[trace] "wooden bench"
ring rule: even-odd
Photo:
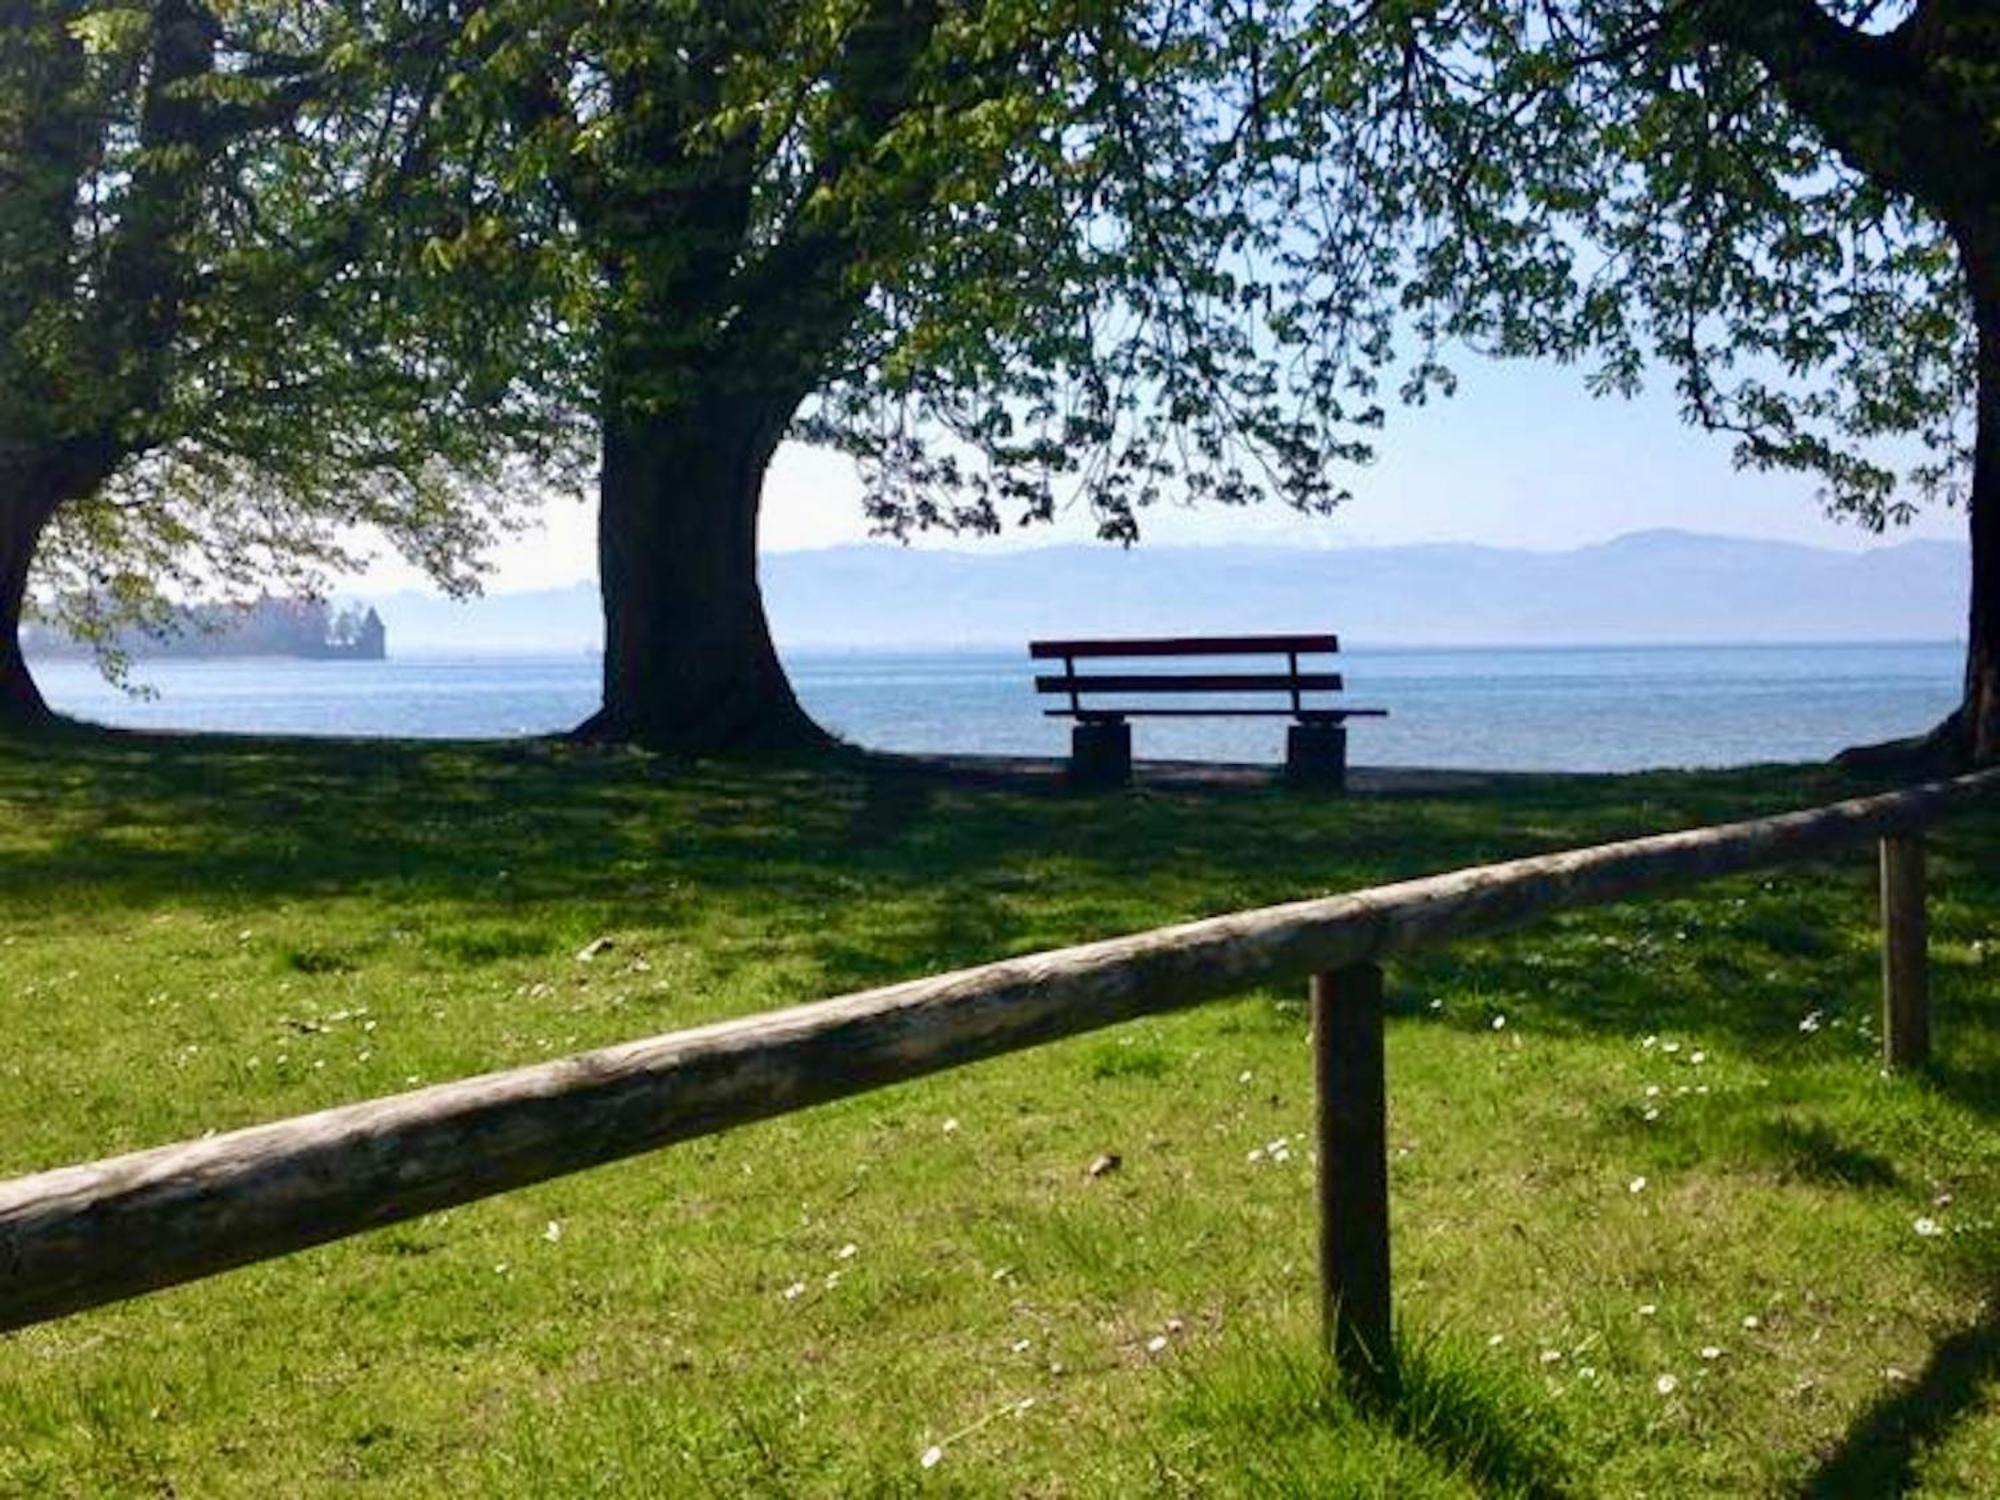
[[[1388,716],[1385,709],[1306,705],[1306,695],[1340,692],[1344,682],[1337,672],[1300,670],[1300,656],[1337,654],[1338,637],[1328,634],[1099,640],[1047,640],[1030,642],[1029,655],[1035,661],[1062,660],[1063,673],[1036,676],[1036,691],[1066,697],[1066,705],[1045,710],[1045,716],[1073,718],[1071,781],[1086,786],[1123,785],[1132,775],[1130,717],[1290,717],[1285,771],[1292,781],[1340,790],[1346,785],[1346,718]],[[1113,658],[1155,659],[1221,656],[1283,656],[1287,664],[1284,671],[1139,673],[1121,671],[1078,673],[1077,663]],[[1121,702],[1111,705],[1085,704],[1085,695],[1106,695],[1121,699],[1151,695],[1283,694],[1287,706],[1153,706]]]

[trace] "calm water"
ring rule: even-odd
[[[1843,746],[1921,731],[1956,702],[1962,659],[1959,646],[1940,643],[1782,647],[1387,649],[1343,652],[1349,702],[1391,709],[1392,718],[1354,723],[1351,754],[1357,763],[1530,769],[1609,770],[1823,758]],[[595,705],[597,661],[577,656],[405,658],[368,664],[246,660],[142,663],[138,674],[158,696],[134,700],[105,685],[85,663],[44,662],[37,671],[52,704],[78,717],[124,726],[314,734],[461,737],[524,736],[562,729],[584,718]],[[885,750],[1058,755],[1067,749],[1067,726],[1042,718],[1023,653],[828,654],[788,657],[800,697],[820,721],[852,741]],[[1139,721],[1134,746],[1141,756],[1273,762],[1281,757],[1285,720]]]

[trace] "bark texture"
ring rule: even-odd
[[[52,717],[21,651],[20,632],[35,551],[45,529],[61,508],[97,491],[111,476],[124,455],[119,445],[107,439],[83,439],[60,443],[0,449],[0,724],[31,725]]]
[[[1978,416],[1973,478],[1968,505],[1971,540],[1971,588],[1967,665],[1959,738],[1974,764],[1989,764],[2000,759],[2000,263],[1976,270],[1988,282],[1974,297],[1979,327]]]
[[[843,203],[842,184],[883,170],[882,144],[916,94],[918,71],[942,12],[934,0],[867,0],[825,74],[829,126],[808,168],[813,189],[771,224],[758,220],[763,151],[754,125],[716,133],[716,112],[726,104],[727,59],[762,23],[748,6],[740,23],[698,28],[670,60],[643,55],[611,81],[630,146],[608,172],[559,167],[558,183],[614,290],[606,320],[599,556],[606,630],[602,709],[577,733],[683,753],[776,749],[827,743],[795,699],[770,638],[757,576],[757,517],[764,472],[792,416],[837,366],[868,292],[854,271],[879,249],[877,228],[930,200],[932,177],[906,165],[891,174],[898,190]],[[554,78],[523,105],[531,123],[563,89]]]
[[[0,493],[0,725],[18,726],[46,720],[50,713],[21,651],[20,628],[35,545],[53,507],[22,485],[12,485]]]
[[[773,646],[757,576],[757,522],[763,475],[791,411],[744,399],[701,403],[669,415],[637,413],[607,418],[600,485],[599,560],[606,630],[602,707],[578,734],[680,752],[782,749],[824,742],[825,736],[799,706]]]

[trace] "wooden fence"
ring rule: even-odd
[[[0,1331],[28,1325],[752,1121],[1099,1028],[1272,984],[1310,980],[1318,1118],[1322,1291],[1328,1343],[1345,1366],[1381,1365],[1390,1349],[1390,1293],[1381,962],[1396,955],[1518,927],[1557,911],[1615,901],[1658,888],[1799,861],[1880,839],[1886,1064],[1895,1069],[1922,1065],[1929,1043],[1921,832],[1970,798],[2000,786],[2000,770],[1989,771],[1791,814],[1544,855],[1149,931],[807,1004],[0,1183]]]

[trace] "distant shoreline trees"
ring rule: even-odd
[[[108,640],[79,639],[56,628],[31,624],[23,627],[22,644],[28,656],[56,658],[95,655],[108,648],[122,656],[175,659],[256,656],[325,660],[385,660],[387,628],[375,608],[358,604],[336,606],[315,598],[265,597],[241,606],[175,606],[140,629],[123,630]]]

